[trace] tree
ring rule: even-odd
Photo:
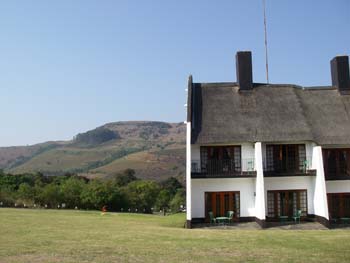
[[[163,212],[164,217],[166,215],[166,211],[169,207],[169,203],[171,199],[171,194],[168,190],[164,189],[160,191],[158,195],[156,204],[158,208],[160,208]]]
[[[181,189],[179,189],[173,198],[170,202],[170,206],[171,210],[175,212],[175,211],[179,211],[181,206],[185,205],[185,201],[186,197],[185,195],[185,191],[182,187]]]
[[[85,186],[85,182],[83,180],[76,177],[71,177],[62,182],[61,189],[62,197],[63,201],[66,205],[67,208],[75,208],[76,206],[80,207],[81,205],[81,201],[80,196]]]
[[[22,183],[19,187],[17,192],[17,196],[21,199],[22,199],[26,201],[30,201],[34,202],[35,195],[36,195],[34,187],[31,186],[27,183]]]
[[[2,206],[4,206],[9,207],[14,205],[15,203],[16,198],[15,197],[15,192],[11,189],[7,188],[3,186],[4,187],[0,187],[0,202],[2,202]]]
[[[151,181],[139,180],[138,181],[134,181],[128,184],[125,189],[126,196],[129,203],[132,208],[136,208],[147,213],[151,213],[152,211],[152,207],[154,206],[157,199],[158,194],[159,190],[159,186],[155,182]]]
[[[172,196],[176,194],[176,193],[179,188],[183,188],[183,187],[179,181],[175,178],[173,177],[171,177],[167,179],[166,180],[161,182],[161,184],[162,188],[168,190],[171,194]]]
[[[115,177],[115,181],[117,185],[121,186],[125,186],[131,182],[136,181],[137,179],[137,177],[135,175],[135,171],[132,169],[125,169],[121,174],[117,174]]]
[[[40,202],[44,205],[47,205],[52,208],[55,208],[62,203],[62,197],[59,185],[57,185],[53,183],[46,185],[42,190],[39,197]]]
[[[108,181],[103,181],[96,179],[90,181],[84,188],[80,196],[82,204],[86,208],[98,209],[99,211],[103,206],[107,206],[108,210],[113,210],[115,211],[121,208],[124,203],[125,198],[123,196],[118,186],[112,182]]]

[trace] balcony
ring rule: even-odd
[[[191,161],[191,178],[233,178],[256,177],[256,172],[254,166],[254,159],[253,158],[249,159],[234,160],[232,159],[214,160],[208,160],[204,161],[194,160]]]
[[[311,156],[301,156],[298,158],[282,158],[277,160],[270,158],[266,158],[263,163],[264,175],[266,177],[273,177],[294,176],[316,176],[316,170],[310,168],[312,165],[311,160],[312,160]]]

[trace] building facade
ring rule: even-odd
[[[267,222],[291,218],[300,210],[302,219],[316,220],[327,226],[350,218],[350,91],[349,62],[347,56],[337,56],[331,62],[332,86],[316,87],[304,87],[286,84],[266,84],[253,82],[251,52],[245,51],[236,53],[236,68],[237,82],[227,83],[194,83],[190,75],[188,83],[186,165],[186,176],[187,228],[197,223],[209,222],[209,211],[216,217],[223,216],[229,211],[234,211],[234,221],[256,221],[262,226],[266,226]]]

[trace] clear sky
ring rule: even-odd
[[[9,0],[0,2],[0,88],[1,92],[0,115],[1,124],[0,135],[0,146],[32,144],[49,140],[71,139],[75,134],[94,128],[107,122],[126,120],[153,120],[177,122],[184,121],[187,78],[190,73],[196,82],[236,81],[234,56],[237,50],[252,50],[254,81],[265,82],[263,14],[262,0],[180,0],[172,1],[116,0],[92,1],[88,0],[28,1]],[[267,8],[270,75],[270,83],[292,83],[306,86],[331,84],[329,60],[337,54],[350,54],[350,0],[320,0],[316,1],[294,0],[266,0]]]

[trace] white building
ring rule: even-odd
[[[332,86],[324,87],[302,87],[294,85],[253,83],[251,52],[237,52],[236,59],[237,83],[193,83],[191,75],[188,82],[187,143],[186,175],[187,191],[187,228],[198,222],[209,222],[209,212],[213,212],[214,217],[224,216],[229,211],[234,211],[234,221],[256,221],[262,226],[266,226],[268,222],[291,218],[300,210],[302,219],[316,220],[327,226],[350,218],[350,90],[349,63],[347,55],[335,57],[331,62]]]

